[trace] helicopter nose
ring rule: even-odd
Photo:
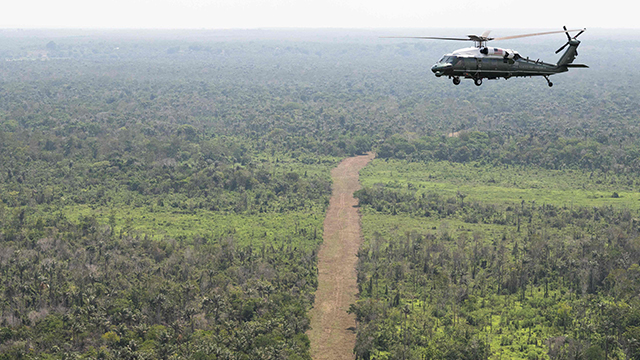
[[[433,65],[431,69],[434,74],[438,77],[444,75],[447,71],[452,69],[453,65],[449,63],[438,63],[434,65]]]

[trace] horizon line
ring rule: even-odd
[[[177,27],[173,28],[153,27],[4,27],[0,26],[0,31],[20,31],[43,30],[85,30],[89,31],[104,30],[126,30],[179,31],[223,31],[238,30],[251,31],[260,30],[264,31],[301,30],[362,30],[366,31],[379,30],[408,30],[435,29],[486,29],[481,27],[471,26],[460,26],[456,27],[448,26],[414,27],[415,26],[405,27],[274,27],[245,27],[213,28]],[[597,27],[585,27],[589,30],[640,30],[640,27]],[[507,29],[548,29],[548,27],[498,27],[492,26],[490,30]]]

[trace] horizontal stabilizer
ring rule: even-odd
[[[584,64],[574,64],[570,63],[570,64],[563,65],[569,68],[588,68],[588,66]]]

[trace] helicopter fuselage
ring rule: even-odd
[[[568,67],[585,67],[581,65],[574,65],[561,61],[557,64],[546,63],[542,61],[522,57],[515,50],[490,47],[471,47],[458,50],[446,55],[437,63],[431,69],[437,77],[446,76],[453,78],[455,85],[460,83],[459,78],[466,78],[474,79],[476,85],[480,85],[483,79],[490,79],[518,77],[544,76],[552,87],[552,83],[548,80],[547,76],[568,71]],[[577,40],[566,52],[574,52],[579,43]]]
[[[455,85],[460,85],[460,78],[470,78],[474,80],[475,85],[480,86],[484,78],[488,79],[541,76],[545,78],[549,86],[554,86],[549,79],[549,75],[565,72],[570,68],[587,68],[585,64],[572,64],[578,54],[577,49],[580,43],[578,36],[585,32],[587,28],[570,30],[564,25],[562,31],[550,31],[501,37],[489,37],[490,30],[486,31],[481,35],[467,35],[467,37],[442,37],[426,36],[394,37],[390,38],[404,38],[438,40],[465,41],[472,41],[476,46],[462,49],[446,55],[437,63],[431,69],[437,77],[447,76],[452,79]],[[516,39],[535,36],[565,33],[568,40],[556,53],[568,48],[555,65],[538,60],[534,61],[523,57],[515,51],[487,46],[488,41]],[[571,38],[570,32],[579,32]]]

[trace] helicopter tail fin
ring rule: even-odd
[[[557,64],[559,66],[566,66],[572,63],[575,59],[578,54],[577,49],[580,43],[580,41],[573,39],[571,41],[567,43],[569,46],[563,55],[562,55]]]
[[[568,39],[567,43],[566,43],[556,51],[556,54],[563,50],[565,47],[570,46],[565,52],[560,59],[556,65],[560,67],[563,66],[567,66],[573,62],[578,54],[577,52],[577,48],[581,42],[576,38],[583,33],[587,29],[583,29],[577,34],[573,37],[570,36],[566,26],[563,26],[564,31]]]

